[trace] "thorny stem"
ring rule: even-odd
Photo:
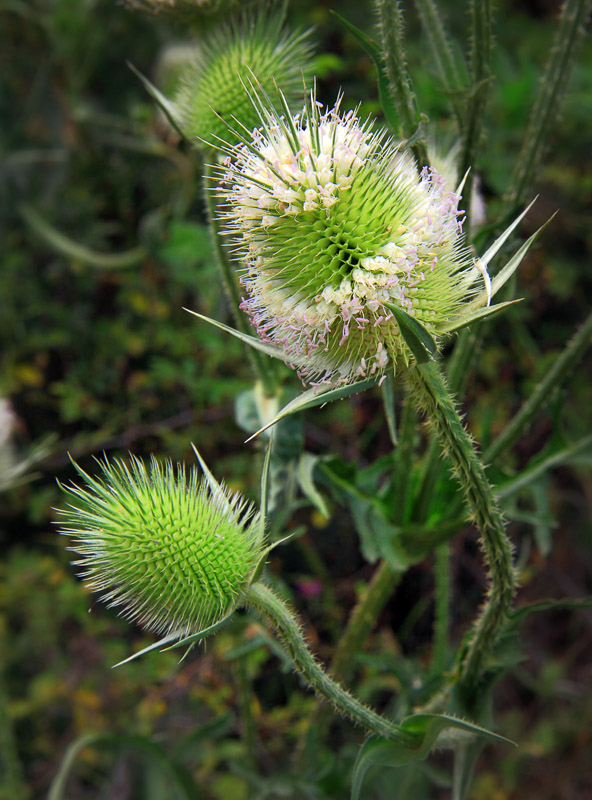
[[[487,449],[484,455],[484,460],[488,463],[493,461],[516,441],[527,426],[533,419],[538,411],[548,400],[552,392],[557,388],[591,344],[592,332],[592,313],[590,313],[543,378],[527,400],[500,434]]]
[[[399,0],[376,0],[380,34],[380,42],[391,93],[400,119],[403,136],[415,142],[411,147],[419,169],[428,164],[427,151],[423,137],[416,138],[422,122],[417,107],[416,98],[407,69],[406,56],[403,43],[404,19]]]
[[[406,378],[410,398],[419,411],[425,412],[434,433],[451,462],[464,492],[480,535],[490,579],[486,601],[475,624],[471,635],[462,652],[459,667],[461,689],[470,704],[474,698],[481,674],[493,649],[512,602],[515,584],[511,546],[504,528],[504,524],[482,464],[474,448],[472,440],[462,423],[438,365],[431,363],[418,366],[407,371]]]
[[[540,80],[538,92],[531,111],[522,147],[504,199],[505,208],[511,211],[521,203],[529,190],[539,169],[551,132],[560,112],[562,102],[576,59],[577,50],[585,31],[585,23],[592,6],[591,0],[565,0],[545,71]]]
[[[457,66],[450,42],[447,36],[442,18],[435,0],[416,0],[416,5],[421,18],[424,29],[429,39],[444,88],[450,98],[460,125],[462,124],[462,110],[458,100],[464,88],[463,80]]]
[[[466,180],[463,194],[466,219],[466,230],[470,229],[470,208],[475,161],[483,127],[483,119],[492,76],[490,66],[492,43],[491,25],[492,21],[492,0],[471,0],[471,16],[470,85],[466,101],[464,130],[463,130],[458,177],[459,184],[468,169],[471,168]]]
[[[243,333],[252,336],[253,332],[245,315],[241,308],[241,297],[235,273],[222,240],[218,217],[216,200],[213,190],[215,178],[212,166],[206,164],[204,173],[205,183],[205,197],[210,225],[211,238],[223,284],[236,326]],[[253,348],[245,345],[248,356],[254,371],[260,381],[267,396],[273,395],[276,387],[272,371],[263,354]]]
[[[279,637],[294,667],[305,680],[307,684],[331,703],[335,709],[367,729],[384,738],[409,746],[415,745],[415,737],[403,731],[396,725],[364,705],[330,677],[314,658],[307,646],[299,624],[285,603],[267,587],[261,583],[255,583],[250,586],[245,596],[245,601],[248,606],[262,616]]]

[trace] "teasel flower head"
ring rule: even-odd
[[[460,144],[457,143],[447,147],[438,142],[434,137],[429,137],[427,145],[427,152],[429,163],[443,179],[447,190],[455,191],[458,184],[458,177]],[[478,228],[485,224],[487,219],[485,200],[480,189],[480,177],[476,175],[472,183],[471,206],[471,230]],[[409,154],[410,164],[414,163],[411,154]]]
[[[307,32],[290,31],[284,26],[283,15],[277,11],[265,13],[243,13],[237,19],[217,27],[202,40],[194,58],[181,77],[181,86],[175,98],[185,135],[210,148],[219,148],[221,141],[236,143],[226,122],[236,124],[250,131],[258,124],[258,118],[245,87],[245,81],[255,78],[265,90],[271,91],[274,80],[283,87],[288,103],[297,103],[301,97],[303,78],[307,73],[311,47]]]
[[[121,460],[97,460],[102,474],[93,478],[74,464],[86,485],[61,486],[71,499],[67,508],[59,511],[63,521],[60,532],[72,538],[71,549],[81,557],[75,562],[88,589],[101,593],[108,605],[120,609],[127,618],[157,633],[188,635],[217,623],[233,612],[258,571],[266,554],[264,524],[253,506],[215,481],[203,463],[205,478],[200,479],[194,467],[188,473],[183,465],[161,464],[153,458],[147,467],[141,459],[132,456],[128,464]]]
[[[280,93],[281,112],[259,93],[251,95],[261,123],[252,138],[243,130],[243,142],[227,149],[227,157],[220,169],[220,191],[225,225],[245,266],[242,279],[246,295],[243,305],[259,335],[281,351],[285,361],[298,369],[303,379],[312,384],[341,384],[406,367],[414,360],[392,307],[415,319],[437,342],[477,292],[476,283],[483,280],[481,270],[476,268],[462,236],[463,211],[459,209],[460,196],[446,186],[442,177],[431,167],[418,174],[412,161],[386,135],[359,119],[355,112],[341,113],[339,101],[333,109],[324,111],[313,95],[300,114],[293,118]]]

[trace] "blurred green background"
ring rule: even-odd
[[[256,498],[261,454],[235,422],[233,399],[252,382],[240,344],[184,313],[183,306],[229,322],[205,221],[200,156],[177,137],[125,62],[130,62],[164,91],[174,87],[178,58],[214,20],[142,13],[108,0],[0,0],[0,106],[2,265],[0,276],[0,393],[14,409],[13,459],[38,454],[20,481],[0,494],[0,799],[43,798],[70,744],[83,733],[105,733],[106,741],[83,750],[68,786],[67,798],[175,798],[176,791],[138,744],[109,741],[108,735],[148,736],[195,777],[206,799],[348,797],[348,774],[363,734],[337,722],[311,774],[293,771],[293,752],[314,701],[279,664],[264,630],[246,615],[180,664],[175,653],[153,654],[112,672],[110,666],[151,641],[92,599],[74,577],[68,554],[51,525],[61,498],[55,481],[72,478],[68,452],[90,471],[93,455],[150,454],[192,461],[190,442],[196,443],[218,476]],[[517,292],[526,299],[513,313],[491,324],[467,391],[467,422],[478,437],[498,432],[588,312],[592,293],[592,179],[589,119],[592,106],[592,48],[586,40],[536,191],[541,195],[522,230],[529,235],[558,208],[559,213],[521,269]],[[497,690],[498,729],[521,747],[487,749],[471,796],[478,800],[572,800],[592,796],[589,757],[592,747],[592,613],[556,612],[528,623],[524,661]],[[558,4],[549,0],[503,1],[498,6],[496,75],[486,119],[486,144],[477,168],[485,198],[494,211],[510,175],[555,25]],[[520,600],[592,594],[592,531],[589,518],[592,482],[583,464],[555,472],[511,529],[524,572]],[[305,506],[291,525],[307,525],[307,534],[274,554],[271,567],[302,612],[308,637],[322,658],[327,658],[360,585],[374,569],[364,563],[345,512],[337,508],[331,521]],[[294,25],[314,26],[320,99],[331,103],[341,87],[348,107],[361,103],[362,114],[380,115],[372,64],[331,13],[332,8],[371,34],[373,21],[370,2],[292,2],[288,17]],[[429,642],[432,608],[430,564],[413,567],[396,592],[360,666],[360,692],[366,701],[383,705],[397,684],[388,665],[401,648],[420,662]],[[368,462],[382,453],[388,438],[377,392],[308,414],[303,424],[308,450]],[[452,139],[452,121],[411,2],[408,27],[409,64],[423,110],[435,121],[438,135]],[[479,553],[469,530],[454,541],[455,629],[460,636],[483,587]],[[563,424],[574,437],[590,430],[590,358],[563,388]],[[444,755],[431,761],[433,774],[409,772],[406,797],[448,797],[441,771],[449,763]],[[551,437],[553,408],[529,432],[514,453],[514,465],[522,464]],[[454,34],[465,41],[464,3],[441,3]],[[392,776],[388,771],[375,777],[367,797],[391,798]],[[256,728],[257,767],[243,732]],[[297,380],[286,372],[286,385],[297,388]]]

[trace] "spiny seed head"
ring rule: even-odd
[[[251,505],[222,486],[212,490],[198,475],[193,467],[187,476],[184,465],[159,464],[153,457],[148,468],[137,457],[132,457],[129,466],[124,461],[98,461],[103,476],[91,477],[74,465],[87,484],[83,489],[75,484],[62,487],[75,502],[59,512],[66,522],[60,532],[72,537],[72,550],[82,557],[75,563],[89,588],[100,593],[110,606],[119,607],[128,618],[161,634],[179,630],[188,634],[215,623],[234,610],[251,581],[265,552],[263,524]]]
[[[275,81],[283,87],[289,103],[297,101],[302,89],[303,74],[306,73],[311,47],[306,33],[289,31],[284,28],[282,15],[261,13],[257,16],[243,15],[239,21],[218,27],[202,44],[194,60],[182,76],[182,85],[176,98],[184,123],[186,134],[219,149],[221,139],[235,143],[239,139],[229,131],[229,125],[241,127],[251,131],[258,122],[257,115],[245,89],[245,84],[255,76],[265,90],[271,91]]]
[[[341,113],[338,105],[324,112],[313,96],[296,118],[275,110],[270,102],[254,99],[260,114],[260,126],[252,139],[230,148],[221,168],[219,193],[224,203],[223,220],[246,267],[241,279],[247,294],[243,306],[261,337],[274,344],[309,383],[344,383],[408,365],[413,358],[386,303],[395,304],[418,321],[435,337],[472,294],[475,269],[462,239],[462,213],[458,207],[460,199],[434,169],[424,169],[419,177],[411,160],[383,133],[374,131],[368,122],[362,124],[354,112]]]

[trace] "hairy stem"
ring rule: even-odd
[[[240,331],[248,335],[252,335],[253,331],[244,313],[241,309],[241,297],[234,268],[231,263],[221,237],[215,194],[212,190],[215,179],[213,169],[210,165],[206,165],[204,175],[206,184],[204,193],[207,206],[212,242],[216,257],[219,270],[235,324]],[[246,352],[255,373],[259,379],[267,396],[273,395],[276,384],[273,373],[265,356],[257,350],[245,345]]]
[[[516,441],[524,430],[532,421],[539,410],[548,400],[551,394],[562,382],[592,343],[592,313],[590,313],[563,350],[531,395],[500,434],[492,443],[484,454],[484,460],[488,463],[493,461]]]
[[[425,412],[434,433],[438,438],[444,451],[450,459],[467,501],[480,534],[490,580],[486,600],[461,657],[460,670],[461,686],[469,700],[473,698],[481,674],[494,647],[512,602],[514,591],[514,576],[511,545],[504,529],[504,524],[482,464],[476,452],[471,439],[463,425],[438,365],[431,363],[420,365],[407,371],[406,379],[410,397],[418,409]]]
[[[250,586],[245,598],[248,607],[260,614],[280,638],[293,665],[309,686],[326,699],[338,711],[379,736],[411,746],[415,744],[415,737],[403,731],[396,725],[364,705],[330,677],[317,662],[307,646],[299,624],[285,603],[267,587],[261,583],[255,583]]]
[[[474,170],[478,148],[483,130],[483,119],[492,78],[490,63],[492,44],[491,24],[492,20],[492,0],[472,0],[470,5],[471,21],[470,74],[471,84],[468,91],[464,116],[465,120],[463,130],[458,177],[458,183],[462,180],[466,172],[471,168],[466,180],[463,193],[464,208],[466,216],[466,230],[470,231],[470,208]]]
[[[549,138],[559,114],[569,79],[576,61],[577,50],[585,32],[585,23],[592,7],[592,0],[566,0],[563,5],[561,16],[554,38],[548,62],[539,84],[539,88],[530,115],[522,147],[504,199],[504,205],[510,212],[521,203],[534,182],[547,146]]]
[[[400,2],[396,0],[376,0],[381,44],[386,74],[388,78],[390,89],[399,116],[403,136],[413,141],[411,148],[420,169],[428,163],[427,151],[423,137],[416,138],[421,125],[421,121],[407,66],[406,56],[403,44],[404,20]]]
[[[450,97],[460,127],[462,127],[462,110],[459,101],[459,97],[464,88],[464,82],[456,63],[450,42],[445,30],[442,18],[435,0],[414,0],[425,30],[429,39],[443,85],[446,92]]]

